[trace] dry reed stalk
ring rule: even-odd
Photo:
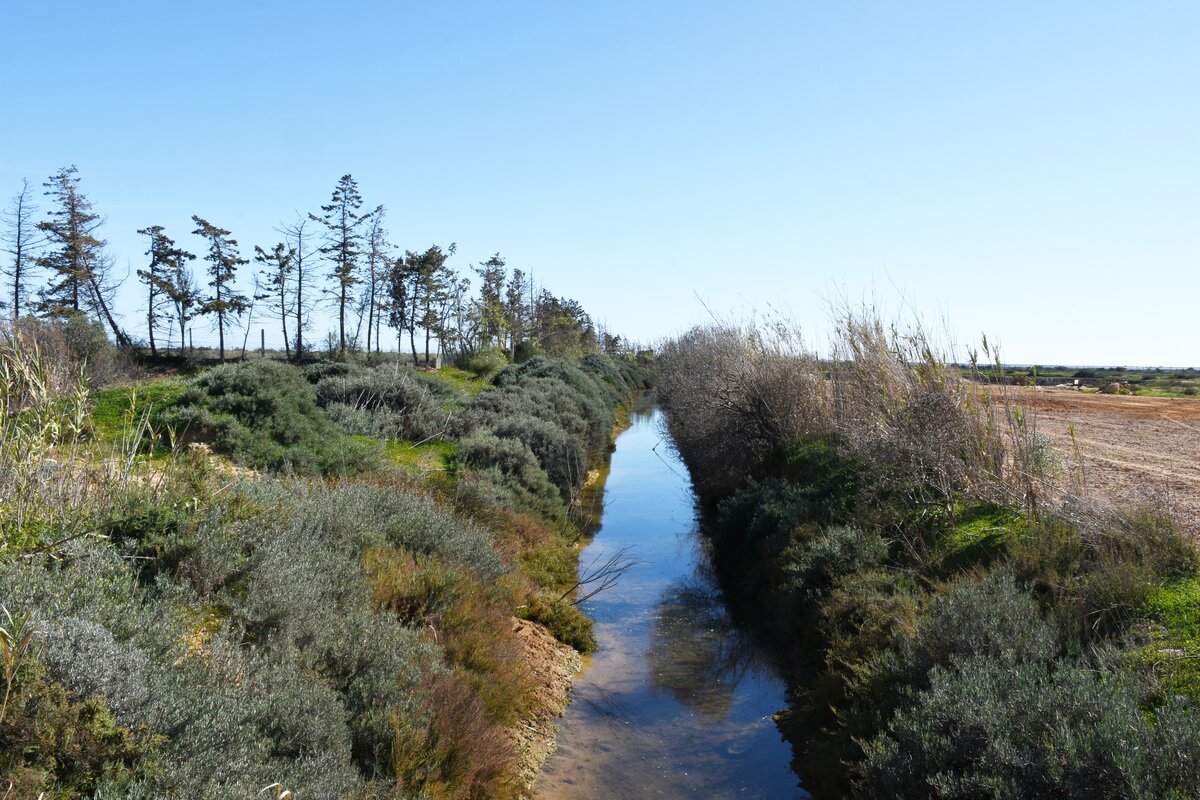
[[[71,540],[96,533],[98,528],[119,513],[136,485],[156,494],[161,483],[140,453],[150,436],[149,415],[132,404],[118,440],[107,453],[88,437],[90,410],[84,372],[61,352],[46,352],[33,337],[19,330],[0,331],[0,558],[52,550]]]

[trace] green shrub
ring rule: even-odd
[[[271,362],[258,361],[217,367],[204,374],[162,416],[162,422],[180,432],[182,440],[210,441],[214,448],[251,467],[297,475],[346,475],[360,472],[374,462],[374,455],[363,445],[338,432],[317,407],[313,390],[292,367]]]
[[[519,385],[509,385],[497,390],[479,395],[456,422],[462,436],[481,430],[487,430],[499,422],[517,416],[530,416],[557,425],[578,440],[580,449],[590,455],[606,452],[614,414],[605,405],[577,393],[568,385],[556,379],[535,377]]]
[[[508,365],[508,357],[504,350],[497,348],[489,348],[466,357],[459,366],[466,371],[472,373],[477,377],[483,379],[491,379]]]
[[[1121,637],[1138,621],[1138,611],[1156,585],[1198,574],[1196,547],[1177,525],[1161,516],[1136,510],[1111,512],[1069,519],[1063,516],[1044,516],[1029,523],[1009,547],[1018,570],[1025,579],[1038,582],[1053,599],[1059,623],[1066,635],[1078,642]]]
[[[558,489],[565,501],[569,501],[576,487],[583,482],[587,471],[583,453],[581,453],[578,441],[556,425],[531,416],[518,416],[499,419],[491,428],[492,435],[500,439],[515,440],[527,445],[550,480]]]
[[[833,526],[817,530],[816,535],[797,537],[780,556],[786,591],[809,602],[828,593],[841,575],[859,573],[873,568],[883,562],[888,552],[888,545],[877,533],[864,531],[855,527]]]
[[[528,445],[516,439],[502,439],[490,434],[474,434],[460,441],[455,460],[455,469],[460,475],[469,471],[468,481],[494,486],[493,496],[503,504],[551,518],[562,515],[562,495],[548,477]]]
[[[347,432],[376,438],[422,440],[435,436],[444,431],[448,421],[445,406],[456,399],[456,394],[447,383],[396,365],[386,365],[350,374],[324,377],[316,386],[317,404]]]
[[[331,361],[327,360],[306,365],[300,369],[302,376],[311,384],[316,385],[328,378],[340,377],[344,378],[357,375],[363,371],[364,367],[352,361]]]
[[[870,742],[860,771],[860,797],[931,798],[1153,798],[1194,796],[1200,781],[1200,767],[1193,748],[1200,739],[1200,717],[1195,706],[1174,702],[1156,725],[1148,721],[1138,704],[1143,689],[1118,672],[1062,662],[1052,670],[1043,660],[1012,663],[989,657],[973,657],[931,670],[929,688],[917,695],[915,705],[897,713],[885,733]]]
[[[769,479],[761,482],[751,482],[744,488],[723,501],[719,507],[716,521],[709,532],[721,557],[752,570],[763,564],[775,564],[790,542],[793,530],[799,526],[813,523],[814,505],[805,489],[778,479]]]
[[[1055,631],[1043,620],[1039,606],[1031,594],[1018,585],[1012,570],[1001,568],[977,577],[968,577],[952,585],[951,590],[933,599],[919,625],[908,655],[912,667],[918,676],[934,666],[947,666],[955,660],[976,657],[988,657],[1006,665],[1032,661],[1049,663],[1058,653]]]
[[[90,794],[103,779],[129,779],[138,768],[143,757],[153,750],[156,740],[151,736],[137,736],[133,731],[118,724],[100,697],[85,697],[67,691],[65,687],[49,678],[44,669],[35,662],[27,666],[14,694],[8,698],[7,712],[0,726],[0,779],[11,796],[34,798],[42,796],[76,797]]]
[[[157,771],[128,783],[153,798],[186,790],[197,797],[248,796],[280,778],[293,791],[334,797],[365,789],[367,779],[391,776],[397,720],[417,721],[425,711],[427,679],[445,657],[460,663],[472,697],[486,703],[490,716],[508,719],[524,700],[514,686],[524,680],[513,655],[502,590],[494,588],[507,572],[486,531],[430,498],[387,487],[352,483],[311,487],[300,484],[258,483],[236,486],[179,521],[189,543],[172,570],[158,570],[156,581],[138,581],[134,566],[102,541],[80,540],[55,561],[22,560],[0,565],[0,595],[45,619],[41,641],[48,670],[72,692],[106,698],[118,725],[163,738],[154,756]],[[427,619],[411,630],[395,614],[375,610],[376,600],[363,568],[362,555],[373,548],[402,548],[461,577],[441,597],[429,590],[424,600],[444,637],[445,650],[424,635]],[[147,544],[156,524],[127,535],[127,544]],[[436,716],[443,731],[451,726],[445,715]]]

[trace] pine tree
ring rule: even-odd
[[[196,258],[193,254],[183,251],[179,251],[180,256],[168,263],[162,287],[172,307],[172,316],[179,329],[180,336],[179,353],[182,354],[187,343],[187,326],[196,315],[201,296],[188,262]]]
[[[291,279],[295,266],[296,251],[283,243],[277,243],[269,253],[258,246],[255,247],[256,254],[255,261],[263,266],[258,284],[263,290],[256,299],[269,300],[281,323],[286,358],[290,361],[292,356],[287,327],[287,321],[290,314],[289,301],[292,292]]]
[[[508,330],[510,353],[510,361],[516,362],[518,346],[527,334],[532,315],[532,310],[525,300],[528,288],[523,271],[515,268],[506,290],[504,309],[506,326]]]
[[[26,289],[36,263],[36,253],[42,242],[42,236],[32,220],[38,208],[33,202],[29,181],[24,178],[20,191],[14,196],[8,209],[0,213],[0,224],[4,225],[0,233],[0,241],[3,245],[3,252],[10,256],[2,267],[4,275],[11,281],[11,310],[13,320],[19,319],[23,301],[27,293]]]
[[[104,220],[92,210],[91,202],[78,190],[78,169],[73,165],[62,169],[44,184],[48,190],[45,194],[54,199],[56,206],[48,218],[36,226],[44,235],[49,249],[38,260],[38,265],[51,273],[51,284],[40,292],[39,312],[49,317],[60,318],[82,312],[103,318],[109,325],[118,343],[127,347],[131,342],[118,325],[110,309],[114,288],[110,279],[111,261],[104,252],[105,242],[95,235]]]
[[[181,291],[179,286],[190,287],[190,272],[185,281],[180,275],[186,272],[186,262],[195,259],[194,255],[176,247],[174,241],[166,235],[162,226],[154,225],[136,231],[142,235],[148,236],[150,240],[149,248],[145,253],[151,258],[147,268],[137,270],[138,277],[147,287],[148,296],[147,309],[147,323],[149,342],[152,356],[157,356],[155,333],[162,315],[171,319],[174,312],[186,317],[187,310],[179,311],[180,300],[188,300],[186,291]],[[181,343],[186,329],[181,326]]]
[[[363,252],[363,227],[372,215],[359,213],[363,202],[356,183],[351,175],[346,174],[340,179],[332,194],[330,203],[321,207],[324,216],[309,215],[325,227],[324,245],[319,250],[331,266],[330,278],[335,282],[339,323],[339,350],[344,352],[346,348],[346,311],[353,287],[359,283],[360,262]]]
[[[417,328],[424,330],[425,352],[427,357],[433,336],[437,335],[441,344],[441,332],[452,299],[455,286],[455,273],[446,263],[449,255],[436,244],[421,253],[406,251],[404,257],[396,260],[389,276],[389,291],[391,298],[389,309],[391,325],[402,332],[407,331],[414,365],[420,365],[415,342]]]
[[[193,233],[202,237],[208,242],[208,252],[204,259],[209,262],[208,273],[211,279],[208,285],[212,290],[212,294],[205,298],[197,310],[198,315],[216,315],[219,335],[219,358],[224,362],[224,342],[228,316],[239,317],[249,308],[248,298],[238,292],[232,284],[238,267],[250,262],[241,258],[237,248],[237,241],[231,238],[231,232],[214,226],[205,220],[195,215],[191,218],[197,226]]]
[[[476,310],[478,316],[481,340],[484,347],[496,346],[502,347],[504,343],[505,317],[503,290],[507,275],[506,262],[497,252],[485,262],[478,265],[474,270],[481,280],[480,294]]]

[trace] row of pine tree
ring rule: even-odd
[[[278,323],[287,358],[299,360],[314,348],[314,309],[321,304],[336,318],[336,331],[327,334],[327,348],[380,352],[385,328],[407,338],[414,362],[431,353],[458,358],[490,348],[504,349],[512,360],[533,352],[572,356],[601,349],[612,353],[625,347],[620,338],[599,330],[579,303],[538,289],[521,269],[509,270],[499,253],[470,269],[480,286],[471,294],[472,278],[449,264],[456,245],[401,252],[389,241],[383,204],[367,210],[355,179],[347,174],[337,182],[328,204],[275,228],[283,239],[268,248],[254,246],[253,264],[258,268],[247,279],[242,270],[249,264],[232,232],[195,215],[192,233],[203,243],[204,283],[198,282],[192,263],[198,256],[179,246],[161,225],[149,225],[136,231],[147,238],[146,262],[135,273],[143,288],[146,335],[145,345],[154,357],[174,343],[182,351],[194,321],[207,318],[217,332],[220,357],[225,358],[227,333],[266,317]],[[2,303],[13,320],[27,314],[53,319],[83,314],[106,325],[119,345],[130,347],[140,344],[119,324],[114,299],[121,282],[100,231],[104,221],[81,190],[78,168],[69,165],[43,183],[50,207],[45,217],[38,220],[35,190],[27,179],[0,217],[0,245],[7,257],[0,266],[7,284]]]

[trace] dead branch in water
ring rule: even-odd
[[[562,593],[559,600],[563,600],[578,590],[589,587],[586,592],[575,598],[572,602],[577,605],[612,587],[632,568],[643,562],[628,555],[632,547],[627,545],[620,548],[601,563],[599,563],[600,556],[594,557],[588,565],[581,569],[578,580]]]

